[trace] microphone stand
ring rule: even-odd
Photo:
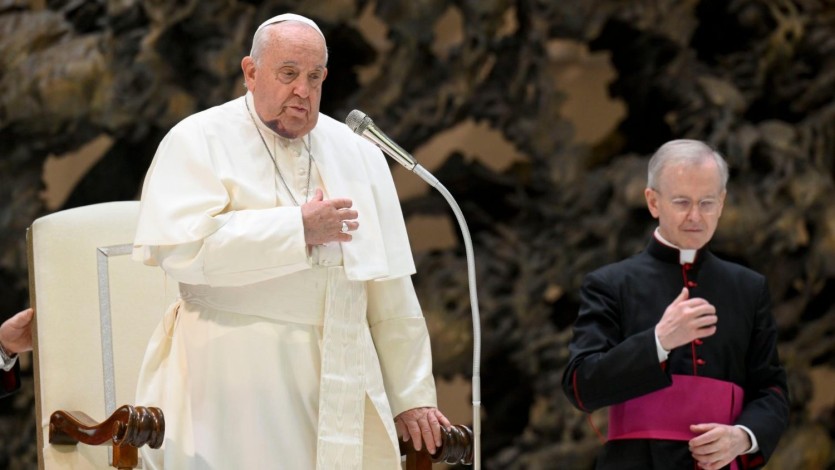
[[[427,170],[419,164],[415,164],[410,170],[417,175],[440,193],[445,199],[454,213],[463,237],[467,261],[468,279],[473,328],[473,365],[472,380],[473,446],[473,462],[474,470],[481,470],[481,410],[480,362],[481,348],[481,338],[480,319],[477,295],[474,258],[472,243],[469,230],[461,209],[449,191]]]
[[[473,249],[470,234],[465,220],[459,206],[447,189],[427,170],[420,165],[414,158],[382,132],[364,112],[354,109],[346,118],[346,123],[353,132],[370,141],[408,170],[414,173],[441,193],[453,211],[463,236],[467,261],[469,294],[471,306],[473,329],[473,361],[472,386],[473,420],[473,458],[474,470],[481,470],[481,410],[480,362],[481,348],[481,338],[480,319],[478,307]]]

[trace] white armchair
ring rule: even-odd
[[[37,219],[27,231],[31,304],[35,310],[34,343],[34,367],[39,469],[101,469],[111,465],[117,468],[133,468],[139,465],[136,448],[146,444],[158,448],[163,442],[164,418],[159,408],[128,405],[134,401],[137,376],[148,340],[168,304],[177,296],[177,284],[166,279],[162,271],[131,260],[130,254],[139,206],[137,200],[99,204],[61,211]]]

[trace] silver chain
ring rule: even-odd
[[[278,175],[283,186],[293,202],[295,206],[300,206],[282,175],[276,160],[269,148],[262,134],[248,103],[246,97],[244,100],[251,119],[266,150],[274,165],[277,175]],[[302,142],[308,154],[308,159],[307,182],[305,193],[305,203],[307,203],[309,195],[311,173],[313,157],[311,150],[311,137],[309,133],[308,134],[307,144],[302,138]]]

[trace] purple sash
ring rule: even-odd
[[[609,416],[608,439],[656,439],[688,441],[698,435],[689,430],[691,424],[712,423],[732,425],[742,410],[744,392],[742,388],[733,383],[711,378],[688,375],[673,375],[671,386],[610,407]],[[737,468],[735,460],[730,466]]]

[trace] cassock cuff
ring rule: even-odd
[[[7,372],[13,368],[17,361],[18,355],[17,353],[11,354],[8,353],[0,342],[0,369]]]
[[[667,351],[661,346],[660,341],[658,337],[657,332],[654,332],[654,336],[655,340],[657,354],[659,363],[661,363],[667,360],[669,355],[669,351]]]
[[[748,434],[752,444],[751,448],[747,450],[744,454],[752,454],[758,452],[759,448],[757,440],[755,436],[751,430],[745,426],[741,425],[734,425],[739,428],[740,428]]]

